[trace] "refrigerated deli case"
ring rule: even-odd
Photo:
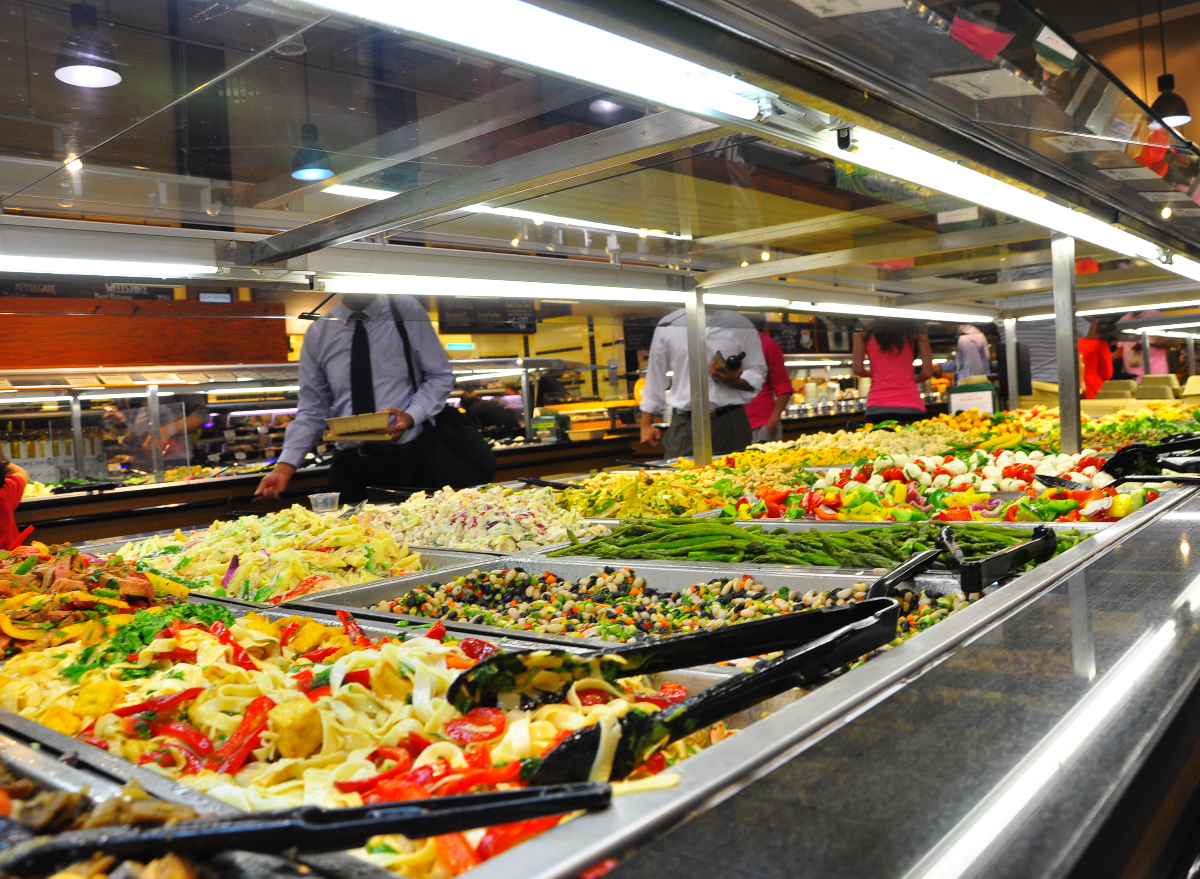
[[[1200,641],[1200,562],[1191,562],[1190,547],[1200,539],[1200,492],[1180,488],[976,601],[906,642],[864,663],[744,712],[731,725],[741,731],[669,769],[680,777],[677,786],[618,797],[607,810],[585,814],[473,869],[473,877],[567,878],[614,857],[613,877],[756,876],[1174,876],[1169,868],[1186,855],[1200,780]],[[342,590],[259,612],[321,614],[333,623],[336,608],[351,605],[372,633],[395,632],[395,622],[431,622],[367,609]],[[586,641],[447,621],[450,635],[488,637],[516,648],[537,645],[584,649]],[[742,672],[734,667],[708,666],[667,675],[695,690]],[[655,571],[694,572],[696,582],[713,576],[713,565],[631,562],[653,584]],[[26,736],[61,748],[70,741],[37,725],[0,715],[0,733],[20,727]],[[772,581],[815,582],[821,575],[810,569],[751,565]],[[373,598],[412,587],[408,578],[365,585]],[[482,570],[509,566],[505,557],[480,555],[474,565]],[[568,559],[526,559],[550,570]],[[231,601],[239,615],[254,606]]]

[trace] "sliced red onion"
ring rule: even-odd
[[[220,584],[221,588],[227,588],[234,577],[239,566],[239,561],[238,556],[234,554],[229,563],[226,571]]]
[[[981,518],[990,519],[997,519],[1002,517],[1004,513],[1004,509],[997,509],[995,510],[984,510],[980,511]]]

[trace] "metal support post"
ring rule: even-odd
[[[1196,375],[1196,365],[1195,336],[1189,335],[1187,341],[1187,352],[1188,374],[1190,376]]]
[[[1017,320],[1013,318],[1006,318],[1003,323],[1004,339],[1006,358],[1006,374],[1008,390],[1007,409],[1014,410],[1019,408],[1019,377],[1017,347]]]
[[[691,397],[691,418],[693,442],[693,459],[696,465],[705,466],[711,463],[712,457],[710,404],[709,399],[709,363],[706,340],[706,311],[703,299],[703,290],[693,286],[690,291],[686,291],[686,305],[689,373]]]
[[[1082,450],[1079,360],[1075,302],[1076,294],[1075,241],[1073,237],[1056,232],[1051,237],[1053,296],[1055,316],[1061,438],[1061,451],[1066,454],[1078,453]]]
[[[1149,334],[1144,329],[1140,337],[1143,359],[1143,375],[1148,375],[1152,374],[1151,361],[1151,346]]]
[[[523,400],[525,429],[525,436],[526,440],[532,440],[534,434],[532,424],[534,403],[531,386],[529,369],[522,366],[521,377],[521,391]],[[518,365],[521,365],[522,361],[518,361]]]
[[[161,425],[158,392],[158,384],[147,385],[147,400],[149,431],[151,442],[153,475],[156,481],[162,481],[165,474],[163,451],[161,440]]]
[[[82,422],[82,413],[81,402],[77,392],[71,394],[70,401],[71,420],[73,443],[74,462],[76,470],[76,478],[87,479]]]

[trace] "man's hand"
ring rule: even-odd
[[[779,429],[781,422],[781,417],[778,415],[772,415],[764,425],[769,433],[773,436],[776,434]]]
[[[282,492],[286,489],[295,470],[292,465],[284,463],[277,463],[274,469],[262,479],[255,492],[255,498],[278,498]]]
[[[747,382],[741,378],[743,371],[741,367],[734,371],[729,371],[722,369],[718,369],[714,364],[710,362],[709,367],[709,374],[715,382],[734,389],[748,391],[754,391],[753,387]]]
[[[401,409],[393,408],[387,408],[379,411],[385,411],[391,413],[392,419],[387,427],[381,428],[377,431],[382,434],[386,434],[390,440],[397,440],[408,430],[414,426],[414,419],[407,413]]]
[[[641,442],[646,445],[656,445],[661,441],[663,434],[662,430],[652,425],[648,425],[642,424],[640,434]]]

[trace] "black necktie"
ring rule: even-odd
[[[366,313],[357,310],[348,317],[354,324],[351,352],[350,374],[353,415],[371,413],[375,411],[375,400],[372,369],[370,357],[370,346],[365,321],[369,319]]]

